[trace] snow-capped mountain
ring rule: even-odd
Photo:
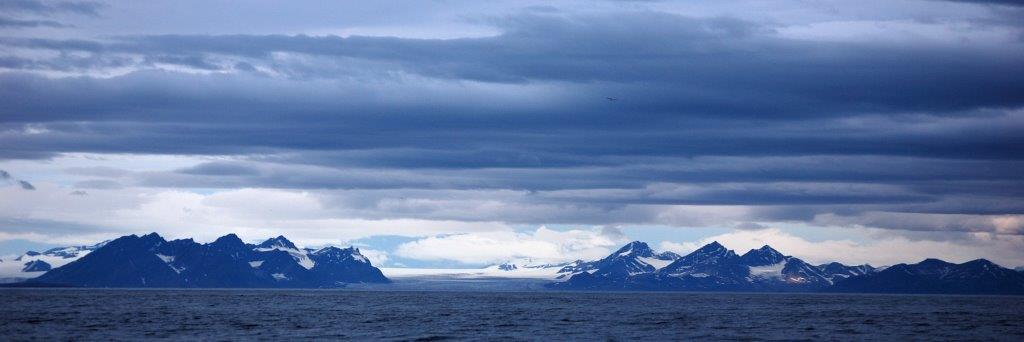
[[[294,288],[319,287],[336,287],[358,282],[379,283],[388,282],[387,278],[362,255],[357,248],[328,247],[315,251],[299,248],[282,236],[270,239],[258,245],[246,244],[232,233],[207,244],[199,244],[190,239],[167,241],[155,233],[142,236],[131,235],[119,238],[67,265],[55,268],[28,282],[62,284],[85,287],[195,287],[200,288],[223,287],[289,287]]]
[[[310,256],[314,263],[314,267],[309,271],[313,278],[313,283],[321,284],[360,283],[384,283],[389,281],[378,268],[372,266],[369,260],[361,254],[358,248],[352,247],[346,248],[326,247],[312,253]]]
[[[693,274],[703,274],[698,271],[706,269],[710,266],[739,264],[741,261],[739,256],[734,252],[726,248],[717,242],[712,242],[691,253],[676,260],[658,272],[668,276],[677,276]]]
[[[758,266],[767,266],[782,263],[786,261],[787,257],[773,248],[767,245],[766,245],[758,249],[754,249],[749,251],[740,257],[740,261],[749,266],[755,267]]]
[[[827,276],[816,266],[809,264],[798,258],[793,257],[789,257],[786,262],[781,272],[782,276],[780,279],[782,284],[796,287],[820,288],[829,286],[833,284],[831,278]]]
[[[307,269],[313,268],[314,262],[310,259],[308,255],[310,251],[306,250],[301,250],[290,241],[283,236],[277,236],[279,237],[269,239],[256,246],[256,251],[264,252],[275,251],[275,250],[287,252],[301,266]]]
[[[618,272],[635,273],[652,271],[663,267],[679,257],[677,254],[670,252],[656,253],[645,243],[636,241],[626,245],[608,257],[599,260],[591,261],[576,260],[571,262],[551,262],[539,261],[526,258],[511,260],[489,266],[474,273],[484,277],[505,278],[519,278],[565,280],[576,274],[602,269],[607,272]],[[467,273],[456,273],[465,278]]]
[[[634,241],[627,244],[607,257],[597,262],[593,271],[591,274],[599,276],[621,277],[638,274],[654,272],[664,268],[680,257],[673,252],[659,253],[655,253],[646,243],[638,241]]]
[[[40,253],[42,255],[64,258],[65,259],[77,259],[92,251],[104,246],[105,244],[111,242],[108,240],[92,245],[73,246],[53,248]]]
[[[597,262],[594,270],[575,274],[567,281],[549,285],[554,288],[600,290],[674,290],[697,291],[826,291],[873,292],[977,293],[1024,293],[1024,274],[1004,268],[984,260],[978,260],[958,265],[932,259],[913,265],[898,265],[883,269],[877,269],[869,265],[849,266],[838,263],[811,265],[798,258],[785,255],[767,245],[748,252],[740,256],[715,241],[658,269],[644,268],[632,263],[607,263]],[[635,241],[603,260],[614,260],[639,245]]]
[[[91,245],[71,246],[54,248],[41,252],[33,251],[29,251],[19,256],[13,258],[3,259],[0,263],[0,282],[6,282],[21,281],[27,279],[36,277],[53,268],[62,266],[78,259],[103,246],[110,241],[106,241]]]
[[[812,265],[796,257],[786,255],[767,245],[740,255],[714,241],[684,256],[668,252],[657,253],[644,242],[633,241],[600,260],[563,263],[541,263],[528,259],[512,260],[482,269],[464,270],[427,270],[432,279],[447,275],[460,279],[493,279],[498,282],[519,279],[556,280],[548,286],[556,289],[589,290],[724,291],[785,291],[1024,294],[1024,272],[1004,268],[983,259],[957,265],[932,258],[916,264],[902,264],[881,268],[866,265],[850,266],[839,263]],[[298,247],[282,235],[257,244],[246,244],[232,233],[202,245],[190,239],[168,241],[154,233],[142,236],[131,235],[98,245],[57,248],[42,252],[29,252],[17,257],[0,260],[0,268],[15,268],[17,274],[42,275],[27,282],[41,284],[60,284],[85,287],[231,287],[314,288],[337,287],[353,283],[386,283],[390,280],[355,248],[326,247],[317,250]],[[413,274],[404,269],[388,269],[398,276]]]
[[[662,269],[652,273],[636,275],[622,283],[628,288],[648,289],[675,288],[702,290],[738,290],[747,289],[750,283],[748,266],[742,264],[740,256],[716,242],[712,242],[676,260]]]

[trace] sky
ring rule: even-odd
[[[600,258],[630,240],[644,240],[658,249],[685,253],[714,240],[740,252],[766,244],[809,261],[885,265],[936,257],[956,262],[987,258],[1008,267],[1024,266],[1024,4],[1012,0],[758,1],[288,1],[77,1],[1,0],[0,17],[0,255],[69,244],[89,244],[127,234],[157,232],[166,237],[210,241],[229,232],[253,242],[282,234],[302,246],[356,245],[377,264],[393,267],[474,267],[511,260],[554,262]]]

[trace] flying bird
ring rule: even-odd
[[[616,101],[619,99],[612,97],[606,97],[607,100],[612,101]]]

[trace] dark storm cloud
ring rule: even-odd
[[[9,106],[23,109],[4,113],[11,121],[45,120],[49,134],[11,134],[0,136],[8,154],[29,154],[56,151],[218,154],[269,152],[277,150],[347,151],[313,157],[297,156],[290,161],[394,167],[458,168],[467,167],[553,167],[619,162],[606,159],[617,156],[655,157],[662,156],[689,157],[707,155],[759,156],[774,155],[891,155],[944,158],[1017,159],[1024,138],[1018,134],[1023,125],[1016,114],[995,115],[966,113],[960,118],[926,117],[916,122],[877,119],[877,126],[858,126],[839,119],[800,120],[771,122],[693,119],[614,111],[583,99],[565,103],[563,108],[544,109],[444,104],[424,102],[422,112],[408,105],[359,103],[359,97],[345,98],[344,90],[333,95],[339,102],[329,102],[330,90],[314,89],[303,91],[253,88],[250,98],[242,97],[249,84],[232,90],[232,82],[202,90],[204,84],[221,82],[211,78],[146,77],[142,78],[62,82],[34,78],[25,83],[4,82],[11,77],[0,77],[0,93],[11,96]],[[75,95],[82,88],[95,90],[91,97]],[[452,93],[438,95],[456,100],[464,95]]]
[[[683,158],[657,161],[643,158],[629,158],[604,161],[609,165],[561,167],[539,167],[413,168],[393,167],[383,168],[417,173],[421,182],[427,180],[437,188],[507,188],[529,190],[583,189],[592,188],[636,188],[652,182],[675,182],[692,184],[786,182],[805,182],[888,183],[915,187],[916,191],[935,194],[951,193],[960,194],[975,187],[990,193],[1011,196],[1018,194],[1022,187],[1015,184],[1020,178],[1019,172],[1024,166],[1018,161],[968,160],[930,160],[895,157],[831,157],[773,157]],[[345,188],[358,187],[359,182],[353,183],[351,177],[334,167],[353,165],[349,163],[333,162],[319,166],[309,166],[309,162],[300,163],[276,160],[271,164],[248,163],[244,165],[204,164],[177,172],[190,176],[201,176],[195,169],[217,171],[218,175],[231,176],[268,187],[302,188],[301,183],[310,183],[322,188]],[[209,178],[206,187],[229,187],[215,185],[227,178]],[[393,175],[369,172],[369,176],[393,179]],[[382,169],[378,166],[362,166],[366,170]],[[278,165],[308,165],[283,168]],[[197,180],[189,178],[180,187]],[[232,174],[221,170],[242,170]]]
[[[5,0],[0,2],[0,10],[15,12],[21,12],[32,13],[42,15],[49,15],[57,13],[71,13],[83,15],[95,16],[99,16],[99,11],[106,6],[98,2],[88,1],[50,1],[28,0]]]
[[[85,180],[77,186],[102,189],[106,185],[218,188],[252,187],[381,191],[517,191],[525,194],[515,202],[528,207],[569,206],[579,210],[467,214],[412,212],[433,218],[530,222],[653,222],[661,215],[650,208],[672,205],[748,205],[762,207],[751,219],[811,221],[828,214],[843,225],[865,222],[917,230],[932,221],[864,215],[873,210],[950,215],[1024,214],[1024,134],[1024,47],[915,42],[900,44],[782,39],[772,26],[729,18],[701,19],[643,11],[613,16],[516,15],[492,20],[504,33],[484,38],[426,39],[284,35],[145,35],[72,40],[1,38],[0,45],[45,53],[40,56],[0,56],[0,99],[0,158],[42,158],[65,152],[236,155],[234,160],[209,162],[169,172],[117,173],[118,180]],[[123,69],[138,70],[116,77],[45,77],[36,72],[80,72]],[[936,226],[953,230],[992,230],[971,217]],[[107,173],[82,170],[84,175],[103,177]],[[153,70],[166,66],[187,72]]]
[[[1024,0],[942,0],[940,1],[958,2],[965,3],[986,4],[999,5],[1020,6],[1024,6]]]
[[[265,61],[280,52],[337,58],[373,61],[381,73],[404,71],[435,78],[501,82],[606,82],[610,91],[624,91],[621,110],[640,111],[653,115],[683,112],[690,115],[772,118],[842,115],[859,111],[891,112],[906,111],[950,112],[981,107],[1014,107],[1024,102],[1024,81],[1015,75],[1024,70],[1020,46],[1000,51],[924,44],[895,46],[878,44],[800,41],[771,36],[771,28],[733,19],[697,19],[657,13],[636,13],[621,16],[572,18],[526,15],[502,20],[506,33],[494,37],[436,40],[377,37],[295,36],[274,35],[192,36],[171,35],[126,37],[106,43],[74,41],[6,40],[13,46],[75,51],[140,54],[164,62],[203,69],[221,68],[210,59],[231,57],[248,59],[304,77],[331,77],[327,60],[307,72]]]

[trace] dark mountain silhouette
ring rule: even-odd
[[[820,265],[813,265],[795,257],[787,256],[767,245],[740,255],[714,241],[660,268],[648,267],[628,257],[635,249],[644,255],[657,255],[645,249],[647,245],[640,242],[632,242],[604,259],[592,264],[592,269],[580,271],[565,281],[551,284],[551,288],[579,290],[641,290],[664,291],[783,291],[828,292],[921,293],[1024,294],[1024,273],[1004,268],[982,259],[958,265],[934,259],[911,265],[899,264],[880,271],[869,265],[849,266],[834,262]]]
[[[246,244],[234,234],[225,235],[208,244],[199,244],[190,239],[167,241],[155,233],[142,236],[128,235],[114,240],[79,259],[28,281],[37,284],[59,284],[83,287],[252,288],[314,288],[339,287],[349,283],[385,283],[389,280],[355,248],[327,247],[311,253],[306,250],[300,250],[282,236],[268,240],[258,245]]]
[[[1024,274],[1002,267],[982,258],[960,264],[951,263],[936,259],[927,259],[916,264],[898,264],[879,271],[849,278],[839,282],[829,290],[837,292],[886,293],[935,293],[958,294],[1024,294]]]

